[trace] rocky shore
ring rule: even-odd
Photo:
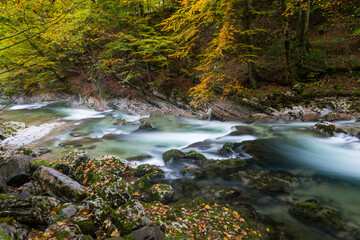
[[[346,219],[337,208],[321,199],[302,199],[292,195],[292,191],[300,186],[301,182],[308,181],[311,176],[295,175],[283,170],[268,170],[269,161],[266,156],[266,151],[257,151],[262,139],[239,143],[225,143],[218,153],[228,159],[220,160],[208,159],[203,155],[193,150],[189,151],[174,149],[165,152],[162,157],[167,169],[179,170],[182,176],[175,180],[167,179],[163,170],[157,166],[146,164],[136,166],[131,162],[143,156],[122,159],[110,155],[91,158],[86,152],[78,151],[71,152],[60,160],[51,162],[40,159],[42,152],[34,153],[31,149],[1,146],[0,172],[0,237],[8,239],[189,239],[297,239],[298,232],[283,222],[276,222],[258,212],[251,206],[245,203],[257,198],[266,201],[277,201],[287,208],[289,213],[300,221],[321,231],[336,239],[360,239],[360,230],[346,223]],[[312,127],[314,132],[329,136],[346,133],[355,136],[359,135],[360,129],[342,127],[333,123],[326,122],[317,124]],[[211,182],[204,184],[204,179],[220,179],[227,181],[235,181],[243,185],[243,191],[225,184],[214,186]],[[246,126],[239,126],[231,135],[244,133]],[[249,157],[241,158],[246,153]]]

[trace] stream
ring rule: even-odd
[[[315,134],[309,128],[316,122],[283,122],[285,121],[248,124],[241,122],[225,122],[200,120],[176,116],[156,114],[151,116],[130,115],[124,112],[114,111],[108,111],[100,112],[90,109],[71,108],[59,103],[54,104],[42,103],[36,104],[13,105],[2,113],[0,117],[5,120],[25,122],[29,126],[55,121],[63,121],[68,123],[65,127],[38,143],[32,144],[31,148],[47,147],[51,149],[50,153],[43,155],[45,159],[54,160],[58,159],[75,149],[82,149],[86,151],[93,157],[109,154],[124,158],[133,155],[149,155],[147,159],[136,161],[130,161],[133,166],[146,163],[155,164],[162,167],[170,184],[176,184],[182,176],[179,169],[175,169],[165,165],[162,159],[162,155],[165,151],[175,148],[187,152],[193,149],[203,154],[209,159],[225,159],[218,152],[226,142],[262,141],[258,152],[265,152],[267,163],[263,168],[267,170],[286,170],[299,178],[300,184],[288,194],[279,195],[275,197],[266,195],[239,197],[238,201],[250,204],[263,214],[269,216],[276,221],[285,223],[296,228],[301,239],[334,239],[321,231],[298,221],[288,213],[290,203],[282,200],[290,196],[295,202],[314,198],[326,206],[334,208],[341,212],[347,224],[356,228],[360,228],[360,142],[358,138],[343,134],[333,137],[326,137]],[[245,193],[244,184],[233,180],[225,180],[216,178],[197,181],[198,192],[191,196],[217,197],[217,189],[235,189]],[[140,119],[151,117],[148,121],[156,128],[148,131],[136,131],[141,124]],[[360,122],[350,121],[343,121],[336,124],[360,127]],[[118,119],[124,119],[131,124],[117,126],[112,124]],[[235,153],[231,157],[252,158],[244,153]],[[180,192],[174,198],[190,197]],[[242,133],[235,133],[244,126],[248,131]]]

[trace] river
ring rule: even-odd
[[[181,149],[185,152],[195,150],[212,159],[222,159],[218,152],[226,142],[262,141],[259,150],[266,149],[266,160],[269,164],[264,167],[268,170],[286,170],[299,178],[301,184],[289,193],[283,196],[270,197],[265,195],[258,198],[245,197],[239,200],[250,204],[263,214],[270,216],[277,221],[284,222],[297,228],[300,237],[306,239],[332,239],[330,236],[316,229],[299,222],[288,213],[289,203],[281,201],[282,197],[290,196],[293,201],[305,200],[314,198],[326,205],[340,210],[347,224],[356,228],[360,228],[360,142],[358,138],[343,134],[335,137],[326,137],[315,134],[309,129],[315,122],[286,122],[282,121],[274,122],[246,124],[242,122],[226,122],[201,120],[175,116],[157,114],[151,116],[150,121],[155,128],[148,131],[136,131],[141,124],[140,120],[149,116],[131,115],[124,112],[114,111],[99,112],[91,109],[70,108],[63,104],[42,103],[36,104],[13,105],[2,113],[0,117],[6,120],[21,121],[30,126],[53,121],[62,121],[70,123],[60,131],[49,136],[38,143],[31,145],[35,148],[47,147],[52,150],[44,158],[56,160],[75,148],[86,150],[93,157],[105,154],[109,154],[124,158],[131,155],[151,155],[145,160],[131,162],[134,166],[139,164],[148,163],[159,165],[165,170],[168,181],[175,183],[177,179],[181,178],[180,169],[174,169],[165,165],[161,157],[164,152],[173,148]],[[202,189],[211,188],[206,191],[199,191],[198,195],[212,197],[212,193],[216,196],[214,189],[223,188],[230,188],[244,191],[244,183],[239,183],[235,181],[224,181],[220,179],[206,179],[198,182]],[[242,134],[230,134],[237,130],[236,126],[245,126],[250,130]],[[350,121],[336,122],[341,125],[348,125],[360,127],[360,122]],[[117,126],[112,124],[121,117],[131,124]],[[247,154],[235,153],[233,157],[251,158]],[[178,199],[183,196],[178,193]]]

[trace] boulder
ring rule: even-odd
[[[26,239],[27,235],[28,235],[28,231],[27,227],[19,223],[15,220],[11,218],[0,218],[0,239]]]
[[[52,208],[56,207],[60,204],[55,198],[49,197],[32,197],[28,198],[6,198],[0,201],[0,217],[6,217],[10,216],[19,222],[24,224],[37,225],[48,225],[54,220],[52,214],[51,215]]]
[[[161,230],[159,226],[155,225],[152,226],[145,226],[139,229],[132,232],[132,233],[128,235],[132,237],[136,240],[142,240],[146,239],[157,240],[163,240],[165,239],[165,235],[164,234]]]
[[[192,166],[184,166],[181,171],[181,173],[187,177],[188,177],[192,179],[198,179],[206,177],[206,172],[202,169],[200,167]]]
[[[7,191],[7,185],[5,181],[1,178],[0,179],[0,195],[2,193],[6,193]]]
[[[146,212],[144,207],[142,205],[138,200],[131,200],[131,201],[124,205],[120,207],[112,214],[112,218],[113,222],[115,225],[120,231],[121,235],[125,235],[129,234],[138,229],[142,228],[142,227],[151,225],[151,220],[146,216]]]
[[[73,216],[79,211],[80,207],[74,205],[70,205],[66,207],[61,210],[61,211],[66,217],[67,218],[71,218]]]
[[[241,153],[241,148],[242,144],[240,143],[234,143],[228,142],[223,145],[223,146],[219,151],[218,153],[223,156],[229,157],[236,156],[237,156],[240,151]]]
[[[230,174],[235,173],[241,170],[246,168],[247,164],[247,161],[243,159],[231,158],[233,159],[217,160],[209,160],[206,162],[204,167],[206,172],[209,177],[213,177],[217,176],[224,177],[226,178],[230,176]]]
[[[311,130],[322,135],[329,136],[333,136],[338,134],[341,133],[349,134],[358,137],[360,137],[360,128],[356,127],[348,126],[341,126],[331,122],[320,122],[322,123],[318,123],[313,126],[311,126]]]
[[[180,160],[184,158],[185,156],[185,154],[181,151],[177,149],[172,149],[167,151],[162,155],[162,157],[164,162],[167,164],[171,162],[176,163]]]
[[[40,147],[36,154],[37,156],[41,156],[42,155],[50,152],[51,150],[49,148],[45,147],[41,147],[41,149]]]
[[[133,122],[129,122],[124,119],[116,119],[118,120],[114,123],[112,124],[115,125],[120,126],[124,125],[133,124]]]
[[[29,181],[31,182],[26,183],[20,187],[23,194],[24,193],[25,193],[30,196],[36,196],[40,195],[43,191],[42,187],[41,186],[38,182],[34,181]]]
[[[289,210],[290,213],[301,220],[311,225],[330,231],[339,230],[343,228],[344,222],[340,212],[336,210],[331,208],[325,207],[318,203],[318,201],[314,199],[310,199],[305,201],[299,202],[293,205]]]
[[[71,202],[78,202],[82,200],[86,197],[86,192],[83,186],[74,180],[52,168],[46,167],[41,165],[34,173],[33,175],[41,184],[44,190],[50,195],[58,198],[66,202],[70,201]]]
[[[31,170],[30,166],[30,162],[32,158],[31,156],[23,155],[14,155],[8,158],[9,159],[0,160],[0,175],[3,180],[9,185],[20,186],[26,182],[29,179]]]
[[[132,190],[129,184],[120,180],[109,183],[105,186],[100,186],[97,188],[96,195],[102,198],[106,203],[114,208],[116,208],[130,201],[133,194]]]
[[[259,191],[267,193],[281,193],[285,192],[289,188],[298,186],[299,182],[297,178],[292,174],[288,172],[280,170],[281,171],[273,171],[266,173],[262,174],[258,179],[253,180],[253,184],[252,188],[256,189]]]
[[[105,220],[110,214],[113,210],[112,209],[102,198],[98,197],[97,197],[93,199],[86,199],[83,205],[84,206],[87,208],[92,210],[92,214],[94,215],[94,220],[97,222],[101,222]]]
[[[146,121],[146,122],[141,123],[141,124],[137,130],[135,131],[145,131],[154,129],[154,127],[150,124],[152,123],[150,123]]]
[[[190,150],[184,157],[187,161],[187,162],[199,165],[200,166],[202,166],[207,160],[207,159],[204,155],[193,150]]]
[[[139,161],[149,159],[153,157],[150,155],[145,154],[143,155],[135,155],[126,157],[125,160],[130,161]]]
[[[153,200],[163,202],[161,203],[166,203],[170,202],[173,198],[175,193],[173,189],[170,185],[164,184],[156,184],[152,186],[149,193],[150,196]]]
[[[138,166],[136,167],[138,168],[134,169],[134,176],[137,177],[141,177],[145,176],[149,179],[163,178],[165,176],[163,170],[157,166],[155,165],[145,164],[143,164]]]
[[[78,225],[70,222],[63,221],[59,221],[49,226],[45,231],[43,235],[47,239],[68,239],[89,240],[94,239],[90,236],[86,235],[82,234],[82,233]]]

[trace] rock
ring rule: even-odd
[[[70,205],[66,207],[61,210],[63,214],[64,213],[66,217],[66,218],[70,218],[76,214],[79,210],[79,207],[78,207],[74,205]]]
[[[194,163],[200,166],[202,166],[207,160],[207,159],[204,155],[193,150],[191,150],[183,157],[188,161],[186,162]]]
[[[331,122],[320,122],[322,123],[318,123],[313,126],[311,126],[311,128],[314,132],[327,136],[332,136],[342,133],[349,134],[358,137],[360,136],[360,128],[356,127],[346,126],[341,126]]]
[[[164,184],[156,184],[152,186],[150,190],[150,195],[153,200],[163,202],[161,203],[166,203],[170,202],[173,198],[175,193],[173,189],[170,185]]]
[[[281,171],[273,171],[266,173],[263,174],[257,179],[254,180],[254,185],[250,187],[256,189],[259,191],[272,194],[281,193],[285,192],[287,188],[295,187],[299,185],[299,182],[297,178],[292,174],[288,172],[280,170]]]
[[[120,180],[112,182],[105,186],[99,186],[96,192],[96,195],[102,198],[106,203],[114,208],[116,208],[130,201],[133,194],[132,190],[129,184]]]
[[[21,224],[20,224],[15,220],[11,218],[0,218],[0,239],[26,239],[27,235],[28,235],[28,231],[27,227]]]
[[[202,169],[198,167],[194,166],[184,166],[181,171],[181,173],[187,177],[189,177],[193,179],[198,179],[206,177],[206,172]]]
[[[232,158],[234,159],[216,160],[209,160],[206,162],[204,167],[206,172],[209,177],[213,177],[218,176],[227,178],[228,177],[233,173],[235,173],[247,167],[247,161],[243,159]]]
[[[52,168],[40,166],[33,175],[41,184],[42,186],[49,195],[56,197],[66,202],[68,201],[73,202],[78,202],[82,200],[86,197],[86,192],[84,188],[79,183],[65,175],[59,172]]]
[[[151,225],[151,221],[146,215],[145,209],[142,205],[138,200],[131,200],[131,201],[124,205],[118,208],[118,209],[113,215],[112,213],[112,218],[113,222],[115,225],[120,231],[121,235],[126,235],[131,233],[136,230],[142,228],[142,227]]]
[[[240,143],[234,143],[228,142],[223,145],[223,146],[219,151],[218,153],[223,156],[230,157],[239,155],[238,154],[238,152],[241,152],[241,148],[242,144]]]
[[[67,140],[63,142],[59,143],[59,146],[66,146],[81,147],[85,144],[94,143],[102,142],[102,140],[97,138],[94,138],[86,137],[84,138],[83,138],[75,140]]]
[[[315,199],[311,199],[305,201],[299,202],[293,205],[289,210],[290,213],[296,217],[306,222],[311,225],[330,231],[339,230],[343,228],[344,222],[341,216],[339,211],[331,208],[321,206]]]
[[[29,198],[11,198],[0,200],[0,217],[6,217],[10,216],[16,220],[21,223],[32,225],[47,225],[54,221],[53,217],[51,213],[53,207],[58,207],[59,203],[55,198],[49,197],[33,197]]]
[[[139,161],[149,159],[153,157],[150,155],[146,155],[146,154],[144,155],[139,155],[129,156],[125,158],[125,160],[130,161],[135,161],[133,160]]]
[[[6,193],[7,191],[7,185],[5,181],[1,178],[0,179],[0,195],[2,193]]]
[[[113,211],[112,209],[102,198],[98,197],[94,199],[86,199],[83,205],[84,206],[87,208],[92,210],[92,214],[94,214],[94,220],[97,222],[101,222],[105,220],[111,213]]]
[[[74,133],[70,133],[70,136],[75,137],[85,137],[89,135],[85,133],[81,133],[75,132]]]
[[[119,126],[124,125],[133,124],[133,122],[129,122],[124,119],[116,119],[118,120],[114,123],[112,124],[115,125]]]
[[[90,236],[82,234],[80,229],[78,225],[70,222],[58,221],[58,222],[51,225],[46,229],[43,235],[44,237],[45,235],[47,239],[68,239],[87,240],[94,239]]]
[[[256,135],[254,136],[258,135],[257,131],[253,127],[244,125],[239,125],[241,126],[235,126],[236,129],[237,130],[232,132],[228,135],[233,136],[250,135]]]
[[[31,170],[30,166],[30,162],[32,158],[31,156],[23,155],[14,155],[9,158],[4,160],[0,160],[0,175],[3,180],[9,185],[17,186],[21,186],[23,184],[29,179]]]
[[[25,193],[30,196],[36,196],[40,195],[43,191],[40,184],[38,182],[34,181],[29,181],[31,182],[25,183],[25,184],[21,186],[22,193]]]
[[[36,154],[37,156],[41,156],[42,155],[50,152],[51,150],[50,149],[45,147],[40,147],[42,148],[39,148],[38,152]]]
[[[145,226],[137,230],[128,235],[134,238],[136,240],[142,240],[146,239],[157,240],[163,240],[165,239],[165,235],[164,234],[161,230],[159,226],[156,225],[152,226]]]
[[[136,131],[145,131],[154,129],[154,127],[148,122],[143,122]]]
[[[143,164],[138,166],[136,167],[138,168],[134,169],[134,176],[137,177],[142,177],[144,176],[148,178],[149,179],[154,179],[161,178],[165,177],[164,173],[162,169],[155,165],[145,164]]]
[[[242,149],[244,152],[252,157],[251,160],[257,163],[269,163],[269,161],[274,154],[274,152],[269,146],[273,140],[271,139],[256,139],[258,140],[250,141],[244,141],[243,144],[243,149]]]
[[[177,162],[185,157],[185,154],[181,151],[177,149],[172,149],[167,151],[161,156],[166,164],[170,163],[170,161],[174,163],[178,163]]]

